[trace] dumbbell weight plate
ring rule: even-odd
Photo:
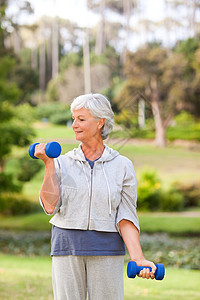
[[[165,274],[165,269],[163,264],[160,263],[156,264],[156,266],[157,268],[155,274],[156,280],[162,280],[164,278]]]
[[[59,156],[61,152],[62,149],[61,148],[60,144],[56,142],[51,142],[47,144],[45,148],[45,152],[47,156],[51,158],[55,158]]]
[[[31,158],[35,159],[39,159],[38,158],[34,156],[35,150],[35,146],[40,143],[35,143],[33,144],[29,147],[29,151],[28,151]]]

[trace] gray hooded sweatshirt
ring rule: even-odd
[[[139,224],[136,212],[137,194],[137,185],[135,173],[132,163],[129,159],[121,155],[106,145],[103,154],[95,163],[92,170],[84,155],[80,144],[79,147],[65,154],[60,156],[54,160],[57,178],[60,188],[60,197],[53,213],[55,215],[51,218],[50,223],[58,227],[70,229],[93,230],[99,231],[114,232],[119,231],[118,223],[123,219],[129,220],[139,229]]]

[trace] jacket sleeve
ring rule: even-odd
[[[123,183],[121,195],[121,201],[119,205],[117,214],[116,219],[116,225],[119,232],[120,232],[118,224],[122,219],[125,219],[130,221],[135,225],[139,232],[140,230],[138,217],[136,212],[137,202],[137,182],[135,173],[134,168],[132,163],[128,158],[127,160],[126,169],[124,178]]]
[[[39,198],[40,204],[42,207],[44,211],[47,215],[53,215],[58,212],[61,205],[62,200],[61,199],[62,192],[61,189],[61,170],[60,163],[58,158],[55,158],[54,161],[54,163],[56,175],[57,182],[59,186],[60,190],[60,196],[58,201],[54,210],[51,214],[46,211],[45,209],[39,193]]]

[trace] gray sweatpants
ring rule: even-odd
[[[84,300],[88,297],[89,300],[124,300],[124,256],[70,256],[52,256],[52,278],[54,297],[55,300]]]

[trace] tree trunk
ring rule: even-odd
[[[38,68],[38,63],[37,52],[37,48],[35,47],[34,46],[31,50],[32,53],[31,58],[31,62],[32,68],[33,70],[37,70]]]
[[[105,17],[105,0],[101,0],[100,5],[100,12],[101,16],[100,27],[97,33],[95,49],[95,53],[98,55],[101,55],[105,49]]]
[[[3,173],[5,172],[5,161],[6,163],[5,159],[2,159],[0,163],[0,172]]]
[[[40,45],[40,101],[41,103],[44,102],[44,97],[46,82],[46,61],[45,57],[46,59],[45,50],[45,42]]]
[[[20,48],[20,37],[18,32],[16,28],[15,28],[13,32],[13,40],[14,52],[17,54],[19,54],[20,50],[21,46]]]
[[[59,44],[58,46],[59,40],[59,29],[58,20],[56,17],[53,24],[53,29],[52,46],[52,78],[56,77],[58,73],[59,57]]]
[[[144,99],[139,99],[138,108],[138,119],[139,127],[141,128],[145,128],[145,103]]]
[[[132,4],[130,0],[123,0],[123,12],[125,20],[124,31],[125,31],[125,35],[123,43],[123,49],[120,58],[122,64],[123,66],[126,60],[127,51],[128,47],[129,36],[130,30],[130,20],[132,9]]]
[[[150,84],[151,86],[151,102],[152,110],[154,118],[155,124],[155,129],[156,133],[155,142],[156,146],[161,147],[165,147],[166,145],[166,126],[164,126],[164,121],[162,120],[159,103],[159,94],[157,85],[157,81],[155,77],[152,77],[151,80]]]
[[[84,84],[85,94],[91,93],[91,82],[90,65],[90,60],[89,43],[88,35],[88,31],[86,28],[85,35],[85,40],[83,42],[83,50],[84,68]]]
[[[47,40],[47,83],[52,77],[52,35],[50,35],[50,36]]]

